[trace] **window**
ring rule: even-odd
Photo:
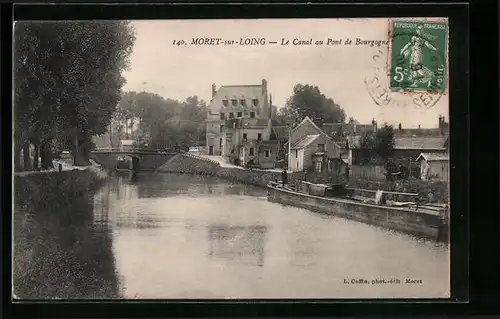
[[[246,100],[244,99],[240,99],[240,104],[241,106],[245,106],[246,104]]]
[[[237,112],[237,117],[242,117],[242,112]]]
[[[262,139],[262,135],[263,134],[259,133],[258,134],[257,140],[260,141]]]
[[[259,104],[259,100],[257,99],[253,99],[252,102],[254,106],[258,106]]]
[[[230,111],[229,116],[230,119],[234,118],[234,114],[235,113],[231,112]]]
[[[319,152],[325,152],[325,144],[319,144],[317,145],[318,151]]]
[[[254,149],[252,146],[249,150],[249,154],[250,156],[254,156]]]
[[[228,105],[228,100],[226,99],[225,98],[222,102],[224,107],[227,107]]]
[[[220,113],[220,118],[221,120],[225,120],[225,113],[221,112],[223,113]]]
[[[222,146],[222,139],[221,137],[219,142],[221,142],[219,144],[221,148]]]
[[[243,141],[246,141],[247,139],[247,134],[245,133],[243,133]]]
[[[255,112],[250,112],[250,118],[255,118]]]
[[[265,152],[265,157],[270,157],[270,152],[271,151],[267,150]]]
[[[298,150],[295,150],[295,157],[298,158]]]
[[[237,100],[236,99],[232,99],[231,102],[232,102],[232,106],[237,106]]]
[[[220,133],[224,132],[223,131],[224,125],[220,125]]]

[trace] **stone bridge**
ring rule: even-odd
[[[126,159],[129,169],[137,170],[152,171],[164,164],[174,156],[177,154],[174,152],[166,152],[162,150],[146,149],[111,149],[96,149],[91,152],[91,158],[103,167],[107,169],[117,169],[120,158]]]

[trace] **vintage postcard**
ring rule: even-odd
[[[450,294],[448,19],[437,18],[179,20],[19,22],[14,25],[14,131],[13,292],[16,299],[226,299],[449,298]]]

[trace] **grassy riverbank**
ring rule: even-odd
[[[102,259],[113,254],[104,252],[111,249],[110,240],[106,231],[98,232],[89,226],[93,221],[93,196],[105,181],[105,174],[95,168],[84,170],[38,172],[14,174],[13,223],[13,285],[16,298],[76,298],[92,296],[96,298],[114,296],[118,286],[116,282],[103,286],[82,285],[82,279],[87,281],[104,275],[113,278],[113,262]],[[73,271],[68,274],[68,268]],[[87,287],[85,292],[82,286]]]

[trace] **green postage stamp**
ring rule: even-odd
[[[447,65],[448,31],[448,24],[445,22],[421,21],[415,21],[411,20],[403,21],[398,20],[392,22],[391,50],[390,55],[390,88],[394,91],[430,91],[438,93],[444,93],[446,85]]]

